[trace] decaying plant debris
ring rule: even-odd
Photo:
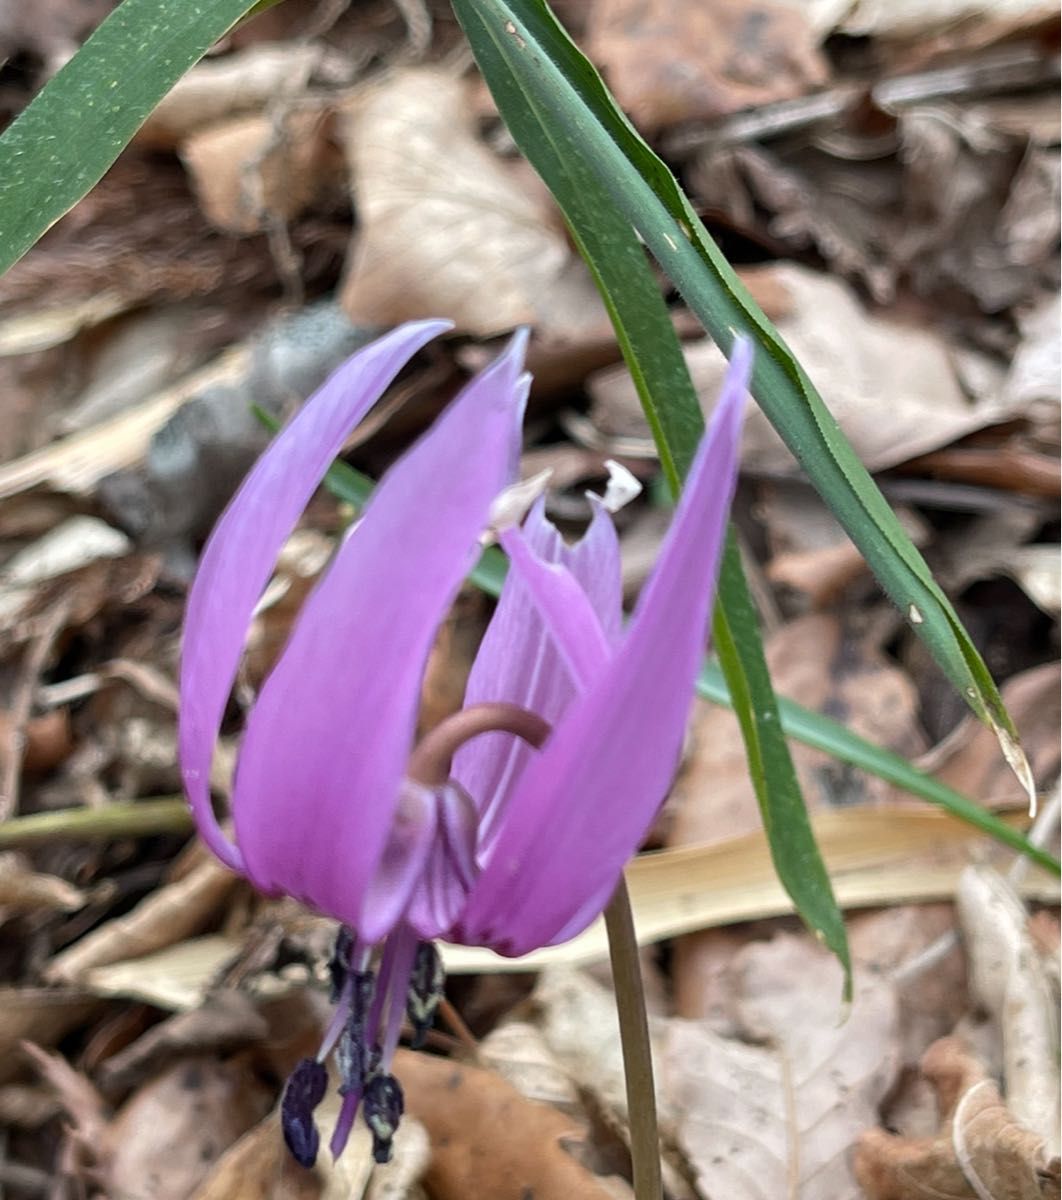
[[[628,595],[643,582],[664,528],[652,441],[605,313],[546,190],[514,150],[443,0],[288,1],[239,28],[175,89],[101,183],[0,282],[0,1191],[16,1199],[94,1196],[164,1200],[631,1196],[628,1123],[601,928],[522,964],[455,948],[447,954],[449,1011],[422,1052],[399,1056],[409,1106],[391,1165],[373,1169],[367,1136],[335,1163],[305,1173],[283,1156],[276,1108],[283,1077],[316,1044],[324,1018],[329,924],[289,903],[261,900],[191,842],[175,762],[175,675],[184,598],[204,536],[270,434],[251,405],[282,421],[337,363],[386,326],[413,316],[449,316],[458,334],[421,353],[344,455],[376,477],[517,323],[532,326],[529,476],[550,466],[549,513],[574,534],[615,457],[651,486],[619,515]],[[596,0],[556,8],[641,129],[672,166],[755,296],[783,331],[958,607],[1016,716],[1046,806],[1036,836],[1058,849],[1059,150],[1057,12],[1045,3],[838,4],[756,0],[638,4]],[[629,880],[646,948],[667,1194],[675,1200],[1058,1197],[1058,884],[889,785],[799,745],[794,756],[818,836],[849,917],[857,990],[843,1010],[839,968],[799,927],[773,874],[733,717],[699,701],[671,796]],[[749,415],[736,516],[777,690],[907,757],[982,804],[1019,821],[1024,801],[991,736],[968,717],[765,420]],[[212,783],[223,800],[241,719],[353,510],[322,489],[285,550],[258,612]],[[113,5],[0,3],[0,124],[7,121]],[[490,601],[469,588],[442,629],[428,669],[423,727],[457,708]],[[672,311],[699,394],[714,396],[723,359],[679,304]]]

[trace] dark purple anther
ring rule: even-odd
[[[313,1111],[324,1097],[327,1090],[328,1076],[325,1065],[313,1059],[302,1059],[287,1081],[281,1104],[281,1122],[285,1141],[292,1155],[300,1165],[309,1169],[315,1163],[319,1147],[319,1136],[313,1117]]]
[[[445,977],[441,959],[433,943],[421,942],[417,948],[416,956],[410,978],[406,1012],[413,1029],[412,1045],[414,1049],[420,1048],[433,1022],[436,1010],[442,997]]]
[[[371,970],[352,972],[351,1012],[350,1023],[352,1027],[356,1026],[364,1035],[364,1028],[375,987],[375,976]]]
[[[339,1093],[344,1096],[353,1091],[360,1091],[366,1074],[368,1056],[363,1038],[363,1030],[350,1021],[344,1029],[336,1046],[335,1059],[340,1075]]]
[[[346,925],[339,925],[333,952],[328,964],[331,989],[331,1003],[336,1004],[339,1000],[350,971],[350,959],[354,944],[353,932]]]
[[[373,1155],[376,1163],[383,1164],[390,1161],[392,1153],[392,1141],[404,1109],[404,1098],[400,1084],[392,1074],[378,1073],[371,1078],[366,1086],[363,1103],[363,1109],[365,1120],[373,1136]]]

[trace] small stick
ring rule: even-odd
[[[0,824],[0,849],[41,843],[61,838],[100,840],[150,836],[161,833],[183,833],[192,831],[193,824],[186,800],[177,796],[139,801],[117,801],[98,808],[73,808],[56,810],[15,817]]]
[[[54,645],[65,626],[72,602],[68,597],[59,602],[46,616],[38,633],[26,653],[10,709],[10,723],[0,757],[0,822],[6,821],[16,813],[18,803],[22,761],[25,743],[25,728],[32,710],[33,697],[43,670]]]
[[[439,1014],[445,1023],[453,1034],[474,1059],[478,1060],[479,1054],[479,1044],[459,1013],[444,995],[439,999]]]
[[[635,1200],[662,1200],[662,1182],[651,1047],[637,942],[626,880],[622,878],[605,912],[605,918],[620,1029],[631,1137],[631,1151]]]

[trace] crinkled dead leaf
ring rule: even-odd
[[[285,1147],[278,1121],[274,1115],[262,1121],[227,1150],[200,1185],[191,1195],[190,1200],[319,1200],[322,1186],[320,1178],[315,1171],[307,1170],[297,1164]]]
[[[926,748],[918,720],[918,696],[910,679],[870,645],[847,632],[838,617],[825,613],[803,616],[783,626],[766,639],[765,651],[776,691],[816,711],[825,711],[857,733],[908,757]],[[699,701],[692,730],[693,748],[676,782],[667,840],[670,845],[703,844],[761,828],[761,818],[734,716],[725,709]],[[821,752],[794,744],[793,757],[809,808],[883,802],[889,795],[888,784],[840,765]]]
[[[525,324],[565,328],[575,320],[600,325],[601,308],[584,267],[573,259],[550,198],[538,184],[492,154],[475,136],[465,84],[437,69],[419,68],[395,72],[350,102],[345,124],[345,139],[360,223],[341,296],[343,306],[354,320],[380,325],[428,315],[450,317],[461,331],[486,337]]]
[[[212,859],[204,859],[185,876],[154,891],[130,912],[108,921],[53,958],[46,972],[49,981],[71,982],[82,978],[93,968],[144,955],[176,944],[200,930],[213,918],[219,905],[238,883],[238,878]]]
[[[529,1099],[548,1104],[563,1111],[574,1113],[579,1109],[579,1096],[570,1075],[551,1052],[540,1029],[529,1022],[514,1020],[498,1025],[479,1045],[478,1060],[480,1064],[495,1071]]]
[[[404,1087],[406,1110],[424,1125],[431,1137],[432,1157],[425,1181],[433,1200],[466,1200],[470,1197],[490,1197],[495,1200],[599,1200],[610,1200],[611,1192],[564,1147],[567,1142],[578,1142],[583,1135],[576,1121],[552,1108],[526,1099],[501,1077],[491,1072],[400,1049],[395,1059],[395,1071]]]
[[[45,1048],[52,1048],[70,1031],[87,1021],[103,1007],[99,998],[82,989],[64,989],[12,986],[0,988],[0,1083],[5,1083],[23,1071],[24,1063],[17,1051],[19,1044],[24,1041]]]
[[[657,1064],[657,1088],[662,1137],[681,1152],[701,1194],[731,1200],[774,1200],[781,1195],[807,1200],[855,1200],[858,1195],[847,1159],[849,1146],[867,1122],[876,1121],[877,1107],[894,1082],[898,1064],[896,999],[889,984],[869,976],[857,980],[857,994],[849,1013],[840,1011],[841,971],[835,960],[808,938],[781,936],[768,943],[752,943],[739,952],[730,967],[728,997],[734,1037],[721,1036],[706,1021],[654,1018],[650,1024]],[[613,996],[581,974],[555,969],[545,972],[535,993],[539,1022],[550,1050],[583,1091],[626,1121],[626,1099]]]
[[[857,1145],[853,1166],[867,1200],[981,1200],[1056,1200],[1060,1193],[1060,1160],[1047,1154],[1041,1137],[1018,1124],[999,1095],[998,1088],[959,1038],[944,1038],[933,1044],[923,1057],[922,1070],[937,1095],[942,1121],[940,1134],[927,1138],[904,1138],[876,1128],[864,1134]]]

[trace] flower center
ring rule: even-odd
[[[412,1025],[414,1049],[423,1042],[443,994],[444,974],[438,953],[429,937],[453,924],[477,875],[478,812],[471,798],[449,775],[452,756],[462,744],[485,732],[510,732],[538,749],[549,735],[550,727],[540,716],[513,704],[489,703],[469,707],[438,724],[416,747],[410,759],[391,835],[364,906],[384,933],[377,944],[361,943],[347,927],[341,925],[329,968],[335,1012],[316,1058],[301,1060],[289,1080],[280,1106],[285,1142],[300,1165],[313,1166],[320,1144],[312,1113],[327,1092],[327,1059],[333,1052],[343,1101],[329,1147],[334,1157],[344,1149],[360,1106],[373,1138],[374,1159],[381,1164],[390,1160],[393,1137],[403,1110],[402,1088],[390,1070],[404,1015]]]

